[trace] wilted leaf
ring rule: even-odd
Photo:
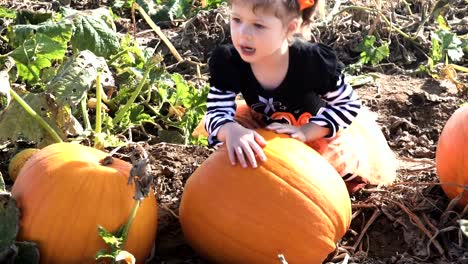
[[[363,75],[353,76],[346,76],[346,79],[351,86],[355,87],[364,85],[374,83],[375,79],[375,77],[367,74],[361,74]]]
[[[123,250],[119,252],[115,258],[116,261],[123,261],[127,264],[135,264],[136,259],[135,258],[132,254],[127,251]]]
[[[31,140],[37,143],[39,149],[55,142],[55,140],[41,127],[39,123],[24,110],[16,101],[12,101],[10,105],[0,115],[0,141],[13,140],[20,138]],[[83,130],[82,126],[73,116],[69,108],[63,105],[57,104],[52,95],[45,93],[38,94],[26,94],[23,98],[29,106],[35,110],[37,114],[43,117],[48,124],[58,133],[61,138],[66,138],[67,135],[72,135],[81,134]]]
[[[17,235],[19,228],[19,210],[16,205],[16,201],[11,197],[9,193],[4,192],[0,192],[0,253],[8,249],[13,245]]]
[[[101,57],[97,57],[91,52],[86,50],[68,59],[60,68],[57,74],[48,84],[46,90],[55,95],[57,102],[63,105],[67,105],[73,108],[76,107],[85,96],[87,92],[91,87],[95,80],[99,69],[103,69],[101,75],[102,85],[113,85],[114,81],[113,77],[108,68],[106,61]]]

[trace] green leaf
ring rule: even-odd
[[[434,52],[440,52],[440,57],[433,57],[434,61],[440,62],[438,61],[445,59],[445,54],[449,57],[451,61],[459,61],[463,58],[464,54],[463,49],[463,42],[456,34],[449,31],[443,29],[439,29],[434,33],[431,34],[433,47],[432,48],[434,56]]]
[[[100,9],[92,10],[88,12],[81,12],[76,14],[73,19],[75,30],[71,42],[74,49],[80,51],[89,50],[98,56],[102,56],[108,58],[112,55],[117,53],[120,46],[120,40],[118,35],[115,31],[115,26],[113,23],[112,17],[110,13],[107,9],[101,8]]]
[[[16,11],[12,10],[2,6],[0,6],[0,18],[7,18],[12,19],[16,18]]]
[[[23,43],[29,39],[34,37],[38,33],[47,36],[50,40],[61,43],[65,45],[70,39],[72,34],[73,24],[69,21],[64,21],[56,22],[49,21],[36,25],[15,25],[9,28],[7,36],[9,40],[9,44],[14,48],[20,47]]]
[[[97,75],[98,69],[103,69],[101,75],[102,85],[114,85],[114,80],[105,60],[101,57],[97,57],[91,52],[86,50],[69,58],[59,69],[56,76],[47,84],[46,90],[53,94],[56,98],[57,102],[62,105],[66,105],[74,109],[77,107],[95,81]]]
[[[108,231],[102,226],[98,225],[98,231],[99,235],[107,245],[111,246],[111,248],[117,248],[122,244],[123,240],[122,238],[114,236],[115,235]]]
[[[56,142],[41,126],[38,122],[25,111],[16,101],[12,101],[10,105],[0,114],[0,143],[7,140],[28,139],[37,142],[39,149]],[[80,124],[73,116],[69,108],[65,105],[57,104],[53,97],[48,93],[40,93],[36,94],[27,94],[22,97],[29,106],[35,110],[37,114],[41,115],[50,126],[58,133],[61,138],[66,138],[67,135],[75,135],[83,133],[83,129]]]
[[[389,56],[390,52],[388,42],[383,41],[382,45],[378,47],[375,46],[376,38],[372,35],[368,35],[364,38],[363,42],[358,45],[358,50],[361,51],[359,63],[363,64],[367,64],[376,65]]]
[[[28,241],[24,241],[18,242],[18,241],[14,243],[17,246],[18,250],[18,254],[15,259],[15,264],[22,264],[26,263],[31,264],[38,264],[40,259],[40,253],[37,244],[33,242]]]
[[[39,24],[47,21],[52,18],[53,13],[41,10],[42,11],[37,11],[26,9],[20,9],[17,14],[15,23],[18,24]]]
[[[13,245],[17,235],[19,228],[19,210],[16,205],[16,201],[11,197],[9,193],[4,192],[0,192],[0,252],[7,250]]]
[[[143,122],[145,121],[148,122],[154,122],[153,118],[148,114],[145,113],[145,107],[142,105],[136,105],[130,108],[130,110],[129,119],[132,124],[136,124],[139,125]]]
[[[40,25],[20,25],[12,27],[9,33],[10,45],[17,48],[11,52],[10,56],[15,59],[19,75],[24,81],[39,81],[40,71],[51,66],[53,61],[60,60],[64,58],[67,47],[67,42],[70,38],[72,29],[71,24],[65,23],[57,23],[47,22]]]

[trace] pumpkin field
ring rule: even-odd
[[[228,164],[225,148],[215,149],[208,147],[208,139],[196,131],[205,114],[210,75],[207,62],[216,46],[231,42],[229,4],[223,0],[0,0],[0,263],[140,263],[163,264],[242,263],[302,264],[329,263],[468,264],[468,192],[468,138],[468,0],[346,0],[324,1],[323,11],[316,14],[311,29],[311,41],[330,45],[345,65],[345,75],[365,107],[372,111],[397,161],[396,180],[384,185],[369,184],[349,195],[343,180],[331,165],[311,148],[287,136],[258,130],[268,141],[265,151],[269,161],[255,169],[244,169]]]

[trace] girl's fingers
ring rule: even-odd
[[[228,147],[228,155],[232,165],[234,165],[232,166],[236,165],[236,159],[237,161],[235,150],[235,148],[232,148]]]
[[[291,137],[296,139],[302,142],[305,142],[305,138],[306,139],[303,133],[299,132],[298,132],[291,134]]]
[[[237,159],[243,168],[246,168],[247,166],[246,160],[245,158],[244,151],[242,147],[239,146],[235,148],[235,152]]]
[[[254,131],[254,138],[255,140],[262,148],[266,146],[267,143],[263,136],[261,136],[258,132]]]
[[[247,158],[249,162],[252,167],[253,168],[257,168],[257,162],[253,149],[250,147],[248,147],[246,151],[245,149],[245,153],[244,153]]]
[[[258,144],[254,143],[251,143],[250,146],[252,150],[256,155],[260,161],[265,162],[266,160],[267,159],[262,147]],[[255,159],[256,162],[256,159],[255,154],[253,158]],[[253,168],[258,167],[256,166]],[[254,164],[256,165],[258,164]]]

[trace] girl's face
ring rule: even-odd
[[[249,63],[255,63],[272,56],[281,54],[281,50],[288,47],[288,41],[287,37],[291,26],[284,26],[282,20],[274,15],[273,11],[267,11],[260,8],[254,11],[251,4],[243,4],[248,1],[241,1],[231,3],[231,20],[230,27],[233,44],[243,60]]]

